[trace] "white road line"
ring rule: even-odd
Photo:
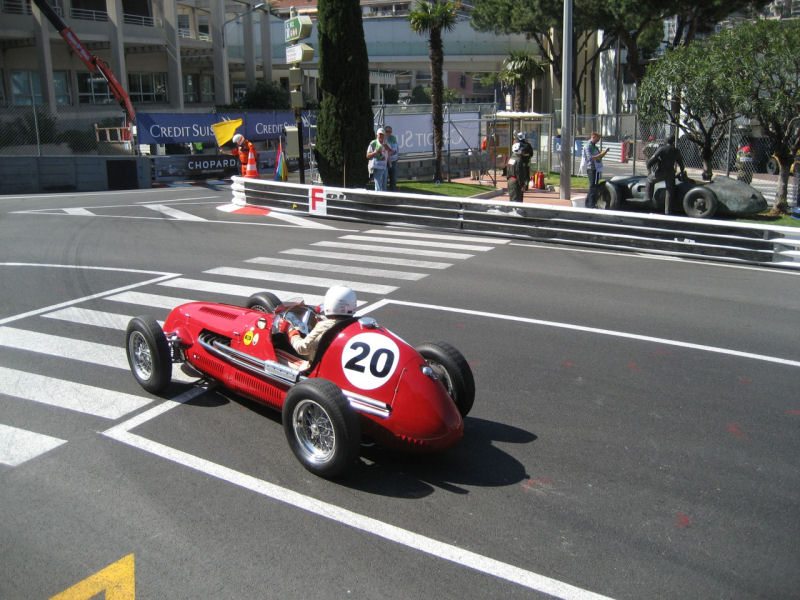
[[[211,281],[186,278],[178,278],[163,283],[165,286],[224,295],[235,296],[239,298],[237,305],[243,305],[245,300],[252,294],[263,291],[269,291],[277,296],[282,300],[288,300],[292,298],[302,297],[307,304],[320,304],[324,296],[315,294],[305,294],[301,291],[295,290],[277,290],[263,286],[245,286],[233,284],[227,284]]]
[[[377,236],[355,235],[351,234],[343,236],[339,239],[358,241],[377,242],[384,244],[388,243],[424,247],[430,247],[483,252],[490,251],[494,247],[477,245],[448,243],[437,241],[405,240],[392,238],[391,240]]]
[[[800,367],[800,361],[760,354],[675,340],[625,332],[591,327],[567,323],[550,321],[503,314],[419,303],[387,299],[383,299],[358,311],[360,315],[365,315],[387,305],[397,305],[470,315],[510,321],[583,332],[639,341],[655,343],[761,361],[795,367]]]
[[[306,228],[330,230],[335,230],[336,228],[314,219],[298,216],[275,210],[271,210],[268,217]]]
[[[304,276],[293,273],[285,273],[228,267],[218,267],[203,272],[208,274],[255,279],[265,281],[269,280],[296,285],[304,285],[328,288],[335,285],[345,285],[356,291],[385,295],[395,291],[398,287],[339,279]]]
[[[127,414],[151,403],[151,399],[68,381],[0,367],[0,393],[19,398],[107,419],[118,419]]]
[[[69,307],[42,315],[45,318],[55,319],[80,324],[119,330],[126,330],[128,323],[132,317],[130,315],[118,314],[95,310],[75,307]]]
[[[110,296],[104,299],[117,302],[141,305],[152,308],[160,308],[170,310],[179,305],[194,301],[194,299],[163,296],[159,295],[141,292],[128,291],[112,296]]]
[[[356,250],[372,252],[407,255],[453,259],[464,259],[473,258],[473,254],[429,250],[425,250],[416,248],[401,248],[387,247],[384,245],[374,245],[327,241],[321,241],[310,244],[313,246],[318,246],[332,248]]]
[[[61,209],[66,213],[72,215],[90,216],[94,216],[94,213],[85,208],[78,207],[76,208],[69,208]]]
[[[0,327],[0,346],[59,357],[118,369],[128,370],[129,366],[124,348],[82,340],[48,334],[40,332],[4,327]]]
[[[304,261],[265,257],[257,257],[243,261],[249,263],[296,269],[321,270],[333,273],[343,273],[361,276],[417,281],[427,277],[427,273],[421,273],[359,267],[350,265],[345,265],[312,261]]]
[[[565,600],[608,600],[607,597],[571,585],[479,554],[378,520],[271,483],[131,433],[130,430],[181,404],[173,401],[167,401],[139,415],[104,432],[105,436],[130,446],[285,504],[292,508],[303,510],[351,528],[506,581]]]
[[[151,284],[160,282],[170,278],[175,277],[175,274],[166,274],[161,277],[135,284],[130,285],[68,301],[30,311],[20,314],[0,319],[0,326],[4,324],[25,318],[38,315],[65,307],[75,305],[90,300],[104,297],[125,290],[129,290]],[[66,267],[69,268],[81,268],[107,270],[125,272],[137,272],[141,273],[144,271],[132,271],[124,269],[119,269],[91,267]],[[50,266],[63,267],[62,265],[28,265],[31,266]]]
[[[281,251],[280,254],[284,254],[325,258],[349,261],[374,263],[432,269],[446,269],[454,263],[405,259],[385,256],[332,252],[313,249],[297,248]]]
[[[65,440],[5,425],[0,424],[0,463],[14,467],[64,444]]]
[[[383,229],[381,230],[366,230],[361,233],[372,235],[414,237],[432,239],[448,240],[474,243],[474,242],[498,245],[508,244],[511,240],[505,240],[501,238],[481,237],[469,235],[457,235],[439,234],[403,229]]]
[[[191,214],[163,204],[142,204],[143,207],[163,214],[177,220],[188,221],[206,221],[207,219]]]

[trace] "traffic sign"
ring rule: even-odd
[[[310,36],[312,28],[312,22],[310,17],[305,15],[301,16],[295,16],[285,21],[285,43],[291,43],[304,39]]]
[[[286,48],[286,62],[289,64],[293,64],[311,61],[314,56],[314,48],[307,44],[302,43],[300,44],[295,44]]]

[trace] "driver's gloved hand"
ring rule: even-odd
[[[281,333],[286,334],[289,330],[291,326],[290,322],[288,320],[284,319],[279,323],[278,330]]]

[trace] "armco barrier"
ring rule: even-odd
[[[235,204],[260,206],[342,220],[425,227],[462,232],[666,255],[752,263],[789,268],[800,268],[800,229],[647,214],[528,204],[436,196],[375,192],[370,190],[307,185],[233,177],[233,200]]]

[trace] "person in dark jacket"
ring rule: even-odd
[[[659,181],[664,181],[666,186],[666,209],[668,213],[675,197],[675,164],[680,167],[681,175],[685,177],[685,165],[681,153],[674,145],[673,141],[669,140],[657,148],[648,160],[646,164],[648,171],[646,186],[646,197],[655,205],[654,192],[655,184]]]

